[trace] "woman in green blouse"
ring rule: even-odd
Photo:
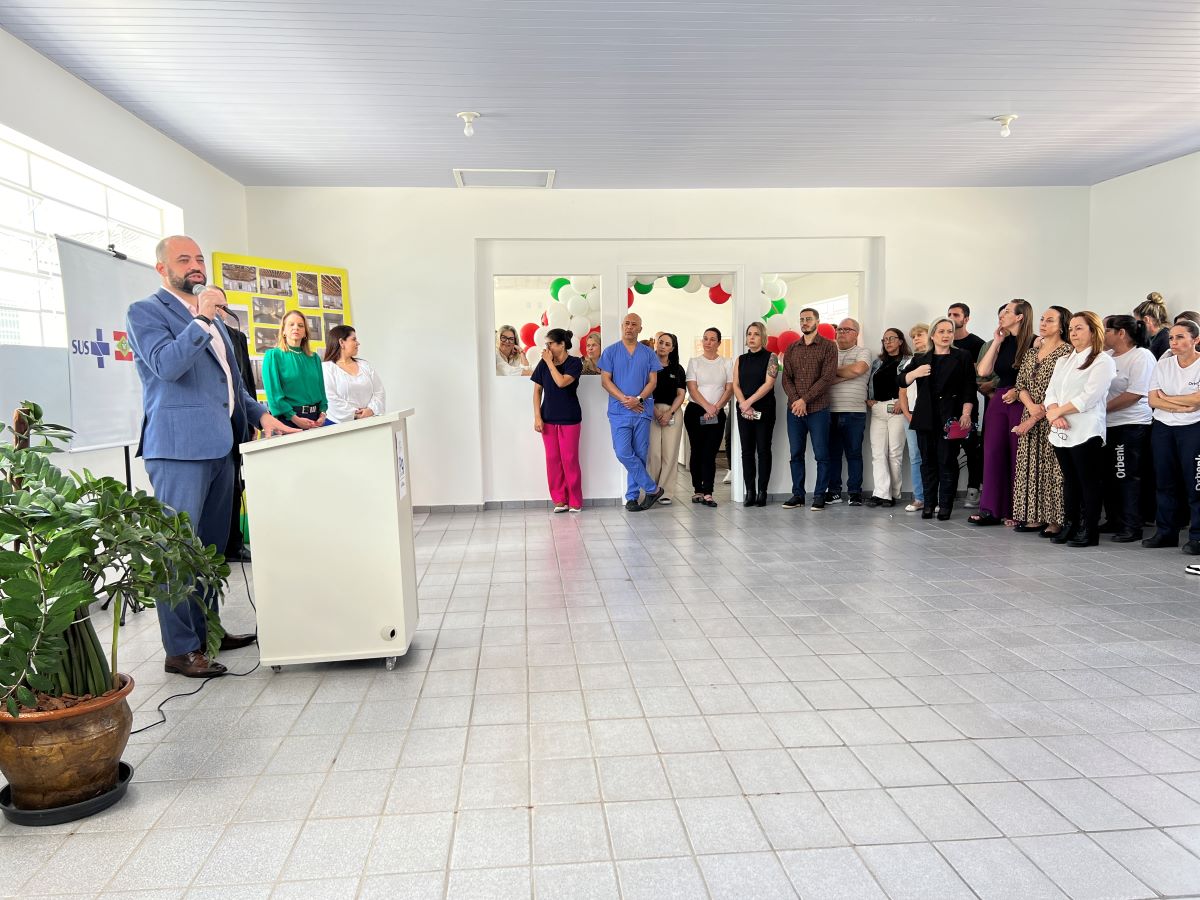
[[[304,313],[293,309],[283,317],[278,345],[267,351],[263,360],[263,382],[271,414],[301,429],[309,429],[327,424],[326,417],[327,402],[320,356],[310,350],[307,323]]]

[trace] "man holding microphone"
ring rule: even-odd
[[[205,261],[197,242],[184,235],[164,238],[156,248],[156,267],[163,284],[153,295],[132,304],[127,315],[127,330],[143,392],[144,418],[138,456],[142,456],[157,499],[178,512],[186,512],[203,544],[225,549],[230,525],[236,448],[257,424],[268,436],[297,431],[277,420],[249,393],[239,373],[232,343],[217,314],[226,302],[220,289],[207,288]],[[202,603],[216,611],[216,597],[196,594],[189,603],[156,607],[166,657],[163,670],[197,679],[225,675],[225,667],[206,656],[206,619]],[[224,635],[222,651],[248,646],[256,635]]]

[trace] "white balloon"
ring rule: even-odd
[[[587,295],[588,316],[593,319],[598,319],[597,315],[601,309],[601,291],[597,288]]]
[[[719,284],[721,280],[721,276],[716,274],[703,274],[698,276],[701,283],[704,287],[711,287]]]
[[[548,327],[555,328],[568,328],[571,318],[569,310],[560,303],[551,306],[547,311],[547,315]]]
[[[581,357],[581,353],[580,349],[579,344],[574,342],[574,341],[578,339],[573,339],[573,344],[570,350],[568,350],[568,355],[575,357]]]
[[[698,291],[702,284],[701,279],[695,275],[690,275],[687,283],[684,287],[683,290],[689,293],[694,293]]]
[[[780,299],[786,297],[788,289],[787,283],[781,279],[775,279],[772,285],[771,291],[773,295],[772,299]]]
[[[572,316],[586,316],[588,309],[588,299],[578,294],[576,294],[567,300],[567,308]]]
[[[578,292],[570,285],[564,285],[560,290],[558,296],[558,302],[561,304],[568,304],[572,298],[580,296]]]
[[[632,287],[636,280],[634,276],[630,275],[631,276],[627,276],[627,287]]]
[[[570,282],[572,287],[581,294],[586,294],[595,287],[595,279],[591,276],[570,276]]]
[[[535,332],[533,348],[529,351],[530,355],[535,357],[539,356],[542,349],[544,349],[550,327],[548,326],[542,326]]]
[[[734,279],[733,275],[728,275],[719,279],[719,283],[723,291],[729,294],[732,294],[734,290]]]
[[[766,327],[768,336],[777,336],[788,329],[789,327],[783,315],[778,314],[766,319],[764,323]]]
[[[591,327],[591,322],[586,316],[575,316],[570,319],[569,330],[573,333],[574,341],[581,341]]]
[[[761,276],[762,283],[764,288],[765,288],[777,278],[777,275],[764,273]]]
[[[650,274],[643,275],[639,275],[635,276],[635,280],[639,283],[645,285],[651,285],[656,281],[659,276]]]

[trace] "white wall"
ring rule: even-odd
[[[1185,309],[1200,310],[1200,152],[1104,182],[1091,187],[1088,305],[1101,314],[1130,311],[1152,291],[1161,292],[1172,316]]]
[[[1018,295],[1040,304],[1079,305],[1087,286],[1088,188],[534,192],[406,189],[252,188],[246,190],[249,243],[254,253],[347,266],[353,283],[356,321],[386,382],[391,405],[417,407],[409,428],[415,464],[427,467],[414,484],[415,504],[476,504],[484,500],[480,365],[486,359],[475,345],[480,328],[490,336],[490,319],[480,323],[477,305],[477,240],[677,241],[682,251],[693,240],[852,237],[874,237],[878,290],[887,318],[863,323],[866,333],[928,319],[956,298],[985,309]],[[627,259],[628,267],[672,265],[657,259]],[[773,271],[810,271],[821,266],[792,266],[780,259]],[[988,317],[978,316],[977,328],[986,333]]]
[[[247,248],[245,190],[242,185],[171,140],[4,31],[0,33],[0,123],[100,171],[182,208],[187,231],[196,237],[208,255],[217,250],[245,253]],[[124,469],[121,451],[100,451],[72,455],[65,464],[123,477]],[[136,480],[146,485],[140,463],[134,467]],[[66,350],[61,357],[65,380]]]

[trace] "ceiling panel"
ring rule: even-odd
[[[1086,185],[1200,149],[1200,5],[1190,0],[1044,0],[1019,4],[858,0],[834,3],[641,0],[509,0],[504,1],[277,0],[126,0],[119,5],[79,0],[0,0],[0,26],[246,185],[453,186],[452,168],[553,168],[564,188]],[[474,138],[463,136],[459,110],[481,111]],[[1007,140],[990,117],[1018,113]]]

